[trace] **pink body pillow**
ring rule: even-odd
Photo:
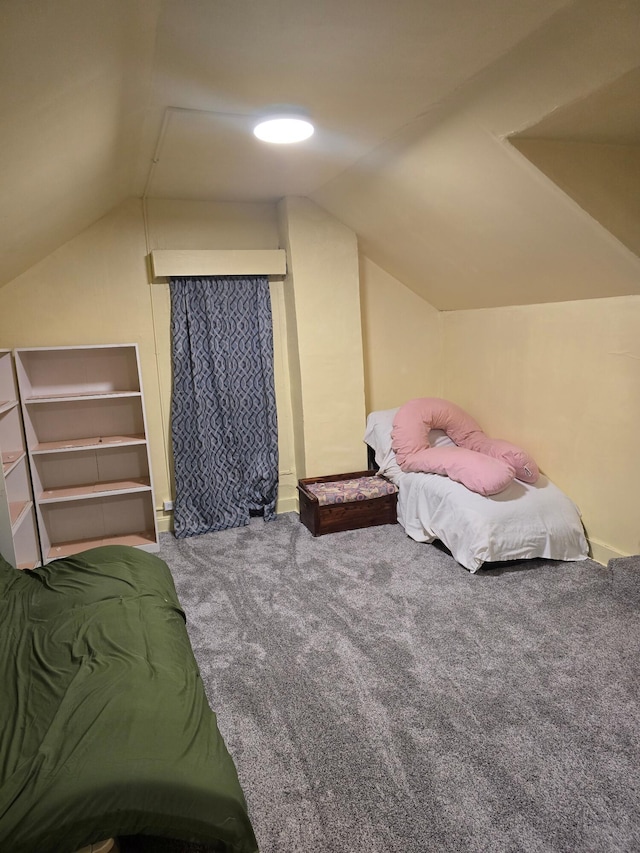
[[[514,478],[530,483],[535,483],[539,475],[538,467],[530,455],[516,445],[486,436],[475,420],[454,403],[437,398],[417,398],[403,405],[395,415],[392,433],[392,445],[399,467],[406,472],[420,472],[441,474],[461,483],[471,490],[484,495],[496,494],[504,490]],[[442,429],[459,446],[431,448],[428,440],[430,429]]]

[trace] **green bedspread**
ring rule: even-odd
[[[114,836],[143,834],[206,843],[221,851],[249,853],[257,848],[236,772],[206,699],[169,569],[161,559],[131,547],[107,546],[54,562],[34,571],[18,572],[0,558],[0,852],[5,853],[70,853],[93,841]]]

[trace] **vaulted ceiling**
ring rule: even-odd
[[[607,121],[608,144],[638,147],[638,108],[631,88],[614,124],[606,117],[611,93],[620,100],[620,90],[610,85],[639,66],[640,0],[518,0],[348,0],[1,0],[0,21],[0,284],[6,283],[130,196],[221,201],[274,201],[286,195],[308,195],[357,232],[364,253],[437,307],[445,309],[640,293],[640,261],[627,244],[580,206],[580,199],[557,186],[557,177],[534,166],[535,160],[508,139],[537,125],[533,138],[557,139],[597,141]],[[313,138],[298,148],[265,146],[250,135],[253,116],[273,104],[295,104],[309,110],[318,128]]]

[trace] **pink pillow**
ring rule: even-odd
[[[404,472],[421,472],[439,474],[461,483],[470,490],[486,496],[496,494],[502,491],[513,481],[515,473],[513,468],[502,460],[460,447],[435,447],[421,450],[408,456],[400,466]]]
[[[516,479],[532,484],[539,479],[539,468],[531,456],[523,449],[506,441],[485,436],[483,441],[476,441],[471,449],[495,458],[503,460],[514,468]]]
[[[539,475],[537,464],[524,450],[508,442],[492,439],[485,435],[475,420],[454,403],[438,398],[417,398],[401,406],[394,419],[392,434],[392,446],[398,463],[403,471],[445,474],[473,491],[486,495],[495,494],[505,489],[515,477],[534,484]],[[430,429],[443,429],[458,447],[452,448],[431,448],[428,439]]]

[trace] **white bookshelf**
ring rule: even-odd
[[[15,357],[39,532],[44,563],[105,544],[127,544],[150,551],[158,551],[158,537],[138,349],[136,344],[15,349]]]
[[[41,561],[25,444],[12,355],[10,350],[0,348],[0,453],[2,464],[2,472],[0,476],[0,554],[17,569],[36,568]]]

